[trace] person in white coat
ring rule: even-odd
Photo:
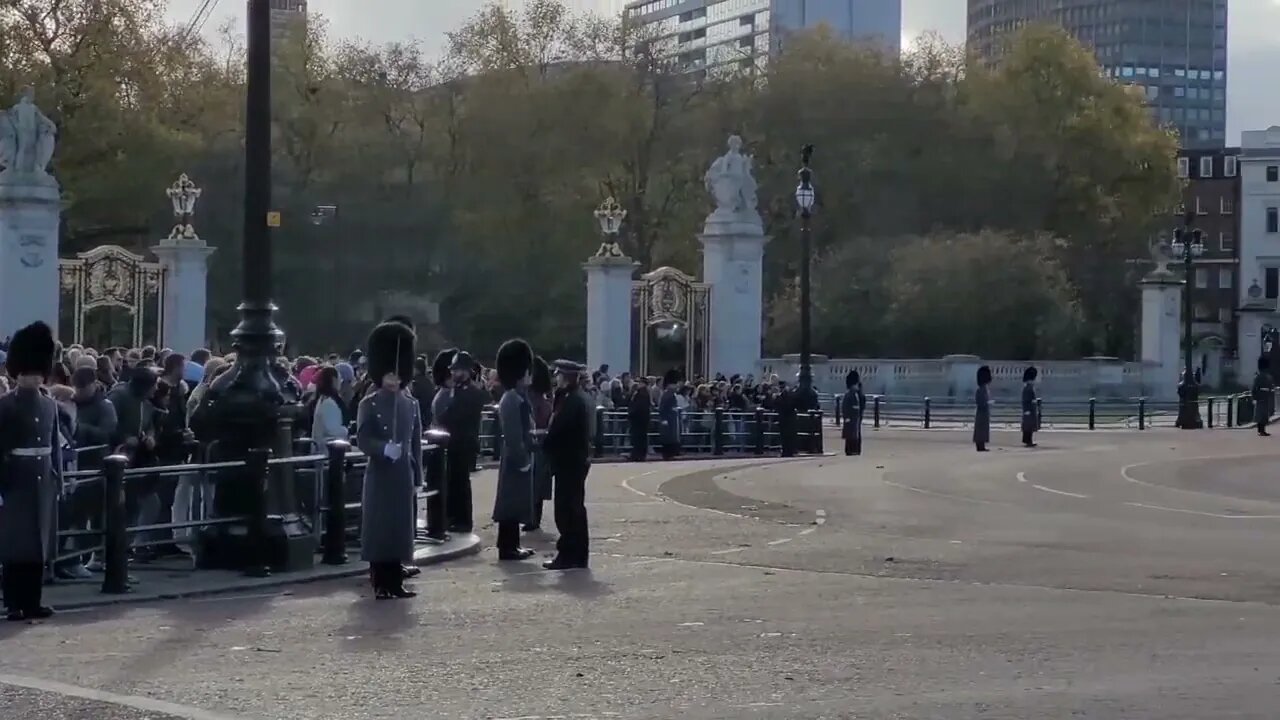
[[[312,419],[311,436],[317,447],[317,452],[323,452],[328,443],[333,440],[349,440],[349,421],[344,410],[345,404],[341,399],[338,370],[331,366],[324,366],[314,376],[315,391],[312,400],[311,415]]]

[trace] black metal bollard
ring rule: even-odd
[[[1088,429],[1092,430],[1096,429],[1096,398],[1089,398],[1088,415]]]
[[[105,566],[101,592],[105,594],[124,594],[130,591],[128,583],[128,550],[129,546],[125,494],[125,473],[129,460],[125,455],[115,454],[104,459],[104,482],[103,553]]]
[[[715,408],[713,417],[712,436],[712,453],[715,455],[723,455],[725,451],[724,435],[725,433],[725,412],[723,408]]]
[[[873,427],[875,429],[879,429],[881,425],[881,406],[882,396],[875,396],[873,399],[873,416],[874,420]]]
[[[267,505],[269,474],[270,470],[268,464],[271,454],[270,448],[251,448],[247,454],[245,468],[245,481],[250,502],[250,510],[247,521],[247,536],[249,551],[252,556],[245,569],[245,575],[252,577],[268,577],[271,573],[267,554],[267,538],[268,530]]]
[[[765,411],[761,408],[756,408],[754,416],[755,430],[754,435],[755,455],[763,455],[765,451],[766,423]]]
[[[1226,423],[1228,428],[1233,428],[1235,425],[1236,396],[1229,396],[1226,400]]]
[[[1140,398],[1138,408],[1139,418],[1139,430],[1145,430],[1146,423],[1145,416],[1146,403],[1145,398]]]
[[[924,428],[928,430],[931,426],[931,398],[925,396],[924,401]]]
[[[606,416],[605,409],[601,407],[597,407],[595,411],[595,431],[593,440],[594,448],[594,456],[597,458],[603,457],[606,438]]]
[[[444,541],[447,537],[446,507],[447,449],[450,439],[449,433],[440,429],[434,428],[426,431],[424,435],[424,482],[428,495],[426,499],[427,538],[437,541]]]
[[[1215,427],[1215,398],[1210,397],[1207,401],[1207,427],[1211,429]]]
[[[341,440],[332,440],[327,443],[328,457],[325,478],[325,493],[328,500],[325,516],[325,527],[322,543],[322,563],[329,565],[341,565],[346,563],[348,558],[345,548],[345,536],[346,456],[351,447],[348,442]]]
[[[823,412],[817,409],[814,413],[813,427],[816,429],[813,445],[814,453],[820,455],[824,454],[824,434],[822,430],[822,422]],[[857,421],[856,414],[854,420],[855,423]]]

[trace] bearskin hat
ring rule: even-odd
[[[860,382],[860,378],[859,373],[855,370],[850,370],[846,377],[846,388],[851,389]]]
[[[531,372],[534,364],[534,356],[531,348],[527,342],[519,338],[508,340],[501,345],[497,352],[495,359],[495,365],[499,380],[503,387],[507,389],[514,389],[519,381]]]
[[[534,358],[530,388],[535,394],[544,395],[551,392],[552,388],[552,377],[550,368],[547,362],[540,356]]]
[[[443,386],[448,380],[450,376],[450,368],[454,355],[458,352],[456,348],[450,348],[441,351],[437,354],[432,364],[431,371],[433,382],[438,386]]]
[[[400,322],[384,322],[375,327],[369,336],[367,345],[368,367],[368,375],[375,383],[380,382],[382,377],[389,373],[396,373],[404,383],[411,382],[413,375],[413,364],[416,353],[416,337],[413,331]]]
[[[10,376],[15,378],[24,373],[39,373],[47,378],[52,373],[57,351],[57,346],[50,327],[43,322],[37,321],[17,331],[11,339],[6,360],[6,367]]]
[[[976,376],[977,383],[981,385],[991,384],[992,380],[992,372],[989,366],[984,365],[978,368]]]
[[[393,315],[385,319],[384,322],[397,322],[412,330],[416,330],[412,319],[404,315]]]
[[[1033,366],[1029,366],[1031,367],[1026,368],[1023,375],[1023,381],[1027,382],[1035,380],[1038,376],[1038,370]]]
[[[680,379],[680,373],[675,369],[668,369],[663,377],[663,384],[664,386],[677,384]]]

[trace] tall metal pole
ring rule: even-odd
[[[811,231],[812,208],[816,194],[812,186],[812,172],[810,166],[813,149],[813,145],[806,145],[802,151],[802,166],[799,173],[800,185],[797,191],[797,197],[801,221],[801,237],[802,241],[801,256],[800,293],[800,320],[801,326],[799,388],[807,393],[812,387],[813,382],[811,360],[812,349],[811,342],[811,254],[812,242]]]
[[[1194,229],[1195,211],[1188,211],[1183,220],[1183,226],[1175,231],[1180,240],[1185,279],[1183,311],[1183,342],[1184,358],[1183,377],[1179,390],[1180,399],[1177,426],[1182,429],[1199,429],[1203,427],[1199,411],[1199,386],[1195,380],[1193,364],[1193,318],[1194,267],[1193,262],[1198,231]]]

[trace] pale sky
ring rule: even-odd
[[[1228,143],[1237,143],[1241,129],[1261,129],[1280,124],[1280,93],[1275,78],[1280,65],[1280,0],[1230,0],[1228,111]],[[484,0],[309,0],[310,10],[328,17],[333,33],[380,43],[417,37],[435,52],[443,46],[445,32],[454,29],[484,4]],[[966,0],[904,0],[904,43],[927,30],[941,33],[949,42],[964,42]],[[218,8],[205,30],[210,31],[233,17],[243,22],[245,0],[215,0]],[[606,13],[619,12],[624,0],[566,0],[579,9]],[[186,22],[201,0],[170,0],[170,14],[175,22]],[[515,9],[524,0],[502,0]]]

